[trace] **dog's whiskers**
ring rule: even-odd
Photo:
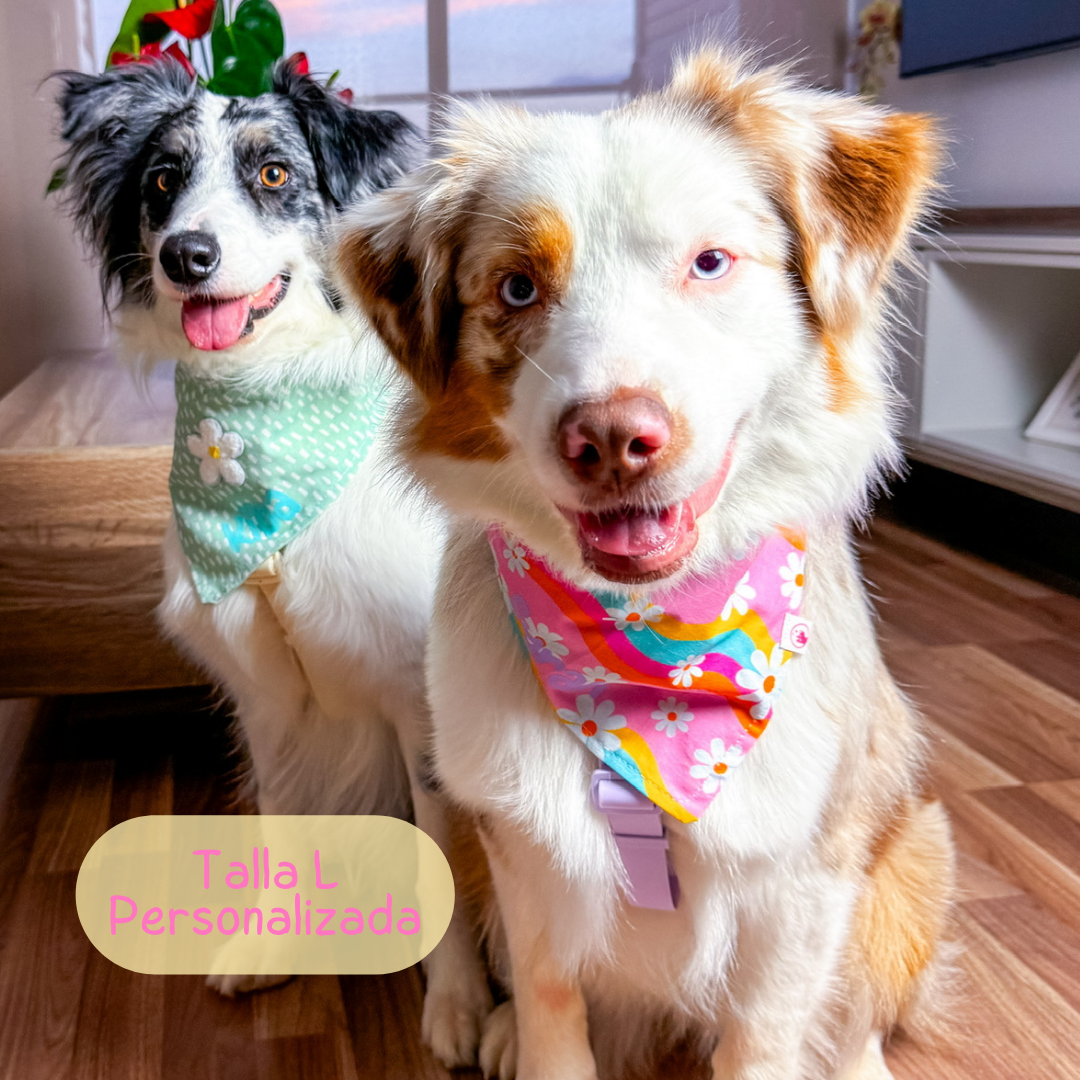
[[[479,216],[502,222],[520,230],[525,229],[525,224],[519,219],[510,219],[494,214],[472,210],[468,210],[463,212],[472,216]]]
[[[140,252],[135,253],[127,253],[109,260],[107,264],[111,269],[118,269],[126,265],[139,262],[141,260],[146,260],[153,263],[153,256],[148,253]]]
[[[556,384],[556,380],[548,373],[530,356],[519,347],[515,345],[515,347],[522,357],[535,367],[537,370],[554,384]]]

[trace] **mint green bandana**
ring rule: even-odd
[[[254,569],[293,540],[338,497],[375,442],[391,398],[387,386],[379,384],[329,390],[296,383],[267,392],[251,391],[228,380],[208,380],[194,376],[178,363],[175,378],[177,414],[170,489],[182,547],[190,563],[197,591],[204,602],[215,603],[245,581]]]

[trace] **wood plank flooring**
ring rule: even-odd
[[[115,967],[90,948],[75,919],[74,877],[83,853],[106,826],[141,813],[247,812],[224,713],[203,690],[185,690],[0,702],[0,1006],[0,1080],[449,1080],[420,1044],[421,977],[415,969],[383,977],[303,977],[273,992],[228,1002],[205,990],[200,977],[141,976]],[[888,521],[879,521],[863,545],[865,571],[876,595],[886,653],[895,674],[930,719],[935,781],[951,812],[961,850],[962,899],[956,915],[956,935],[963,944],[951,1035],[941,1046],[923,1047],[898,1039],[887,1053],[896,1080],[1073,1080],[1080,1076],[1080,600],[943,546]],[[700,1070],[671,1060],[657,1077],[702,1077]]]

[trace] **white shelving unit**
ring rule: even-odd
[[[1080,513],[1080,449],[1026,440],[1022,432],[1080,349],[1080,232],[952,231],[917,245],[926,278],[916,289],[910,313],[916,334],[908,349],[914,362],[903,365],[902,380],[913,405],[905,440],[910,457]]]

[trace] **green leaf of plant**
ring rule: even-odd
[[[62,188],[66,181],[66,169],[63,167],[58,167],[53,173],[48,183],[45,193],[46,196]]]
[[[214,75],[207,86],[212,92],[227,96],[256,96],[271,89],[271,82],[274,59],[257,41],[240,37],[234,38],[229,32],[232,28],[224,28],[213,45],[214,63]]]
[[[243,0],[236,9],[233,25],[235,38],[245,37],[258,42],[275,61],[284,54],[284,31],[279,13],[270,0]]]
[[[160,21],[146,21],[145,19],[139,22],[138,33],[141,46],[161,41],[171,32],[168,25]]]
[[[137,56],[141,45],[150,42],[150,38],[142,38],[141,22],[146,15],[155,12],[175,9],[176,5],[174,0],[131,0],[121,24],[120,31],[108,51],[107,60],[117,51]]]
[[[212,92],[227,96],[256,96],[271,89],[274,64],[284,53],[284,35],[279,15],[270,0],[243,0],[236,10],[236,16],[231,24],[225,24],[222,4],[218,5],[211,34],[214,74],[207,86]]]

